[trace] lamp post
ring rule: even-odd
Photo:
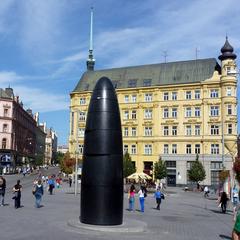
[[[77,113],[76,129],[76,140],[75,155],[75,160],[76,158],[75,163],[75,184],[74,193],[75,197],[77,195],[77,191],[78,177],[77,178],[78,174],[78,146],[79,148],[78,143],[78,129],[79,115],[79,111],[75,111],[76,115]]]

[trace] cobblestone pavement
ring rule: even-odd
[[[222,214],[217,206],[216,200],[204,199],[202,193],[186,192],[179,188],[168,188],[165,200],[163,200],[160,211],[156,210],[155,200],[152,194],[148,194],[145,203],[145,213],[138,212],[139,204],[136,199],[136,211],[132,212],[128,211],[127,195],[125,193],[124,212],[124,217],[128,222],[132,220],[142,221],[147,224],[146,232],[137,233],[110,233],[94,231],[84,229],[80,230],[66,225],[69,220],[78,218],[80,214],[80,194],[73,196],[74,186],[70,189],[65,182],[62,188],[55,190],[55,194],[50,196],[46,191],[43,200],[44,207],[37,209],[34,208],[34,198],[31,192],[31,187],[28,185],[24,188],[22,196],[22,208],[16,210],[13,206],[13,202],[11,193],[7,193],[6,200],[7,206],[0,207],[0,240],[28,240],[32,239],[36,240],[41,239],[48,240],[52,240],[56,239],[60,240],[91,239],[138,239],[179,240],[199,240],[230,239],[233,224],[231,206],[226,214]]]

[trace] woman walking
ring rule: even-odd
[[[13,188],[14,197],[13,198],[15,201],[15,207],[16,209],[21,207],[21,197],[22,185],[20,185],[20,180],[17,180],[17,183]]]
[[[138,193],[139,197],[140,207],[140,211],[143,212],[144,212],[144,188],[142,185]]]
[[[34,187],[33,193],[35,197],[35,206],[36,208],[40,208],[41,207],[40,203],[41,204],[42,197],[44,193],[43,186],[41,180],[38,180],[37,184]]]
[[[223,214],[224,213],[226,213],[226,210],[228,198],[226,192],[222,192],[220,200],[220,202]]]
[[[132,184],[129,191],[129,211],[134,211],[135,196],[135,186]]]

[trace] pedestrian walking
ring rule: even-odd
[[[220,201],[219,203],[221,207],[223,213],[226,213],[226,210],[228,198],[226,192],[223,191],[221,194]]]
[[[235,222],[232,233],[232,240],[240,240],[240,207],[238,206],[239,207],[235,207],[234,216],[234,220]]]
[[[41,204],[42,197],[44,193],[42,181],[40,180],[39,179],[36,185],[34,185],[33,192],[33,193],[35,197],[35,206],[36,208],[40,208],[41,207],[40,203]]]
[[[209,196],[208,193],[209,195],[209,191],[208,186],[205,186],[204,189],[204,196],[205,198]]]
[[[140,206],[140,211],[143,212],[144,212],[144,204],[145,198],[144,200],[144,195],[145,191],[144,193],[144,188],[145,187],[141,186],[139,192],[138,191]]]
[[[53,190],[55,187],[55,182],[53,176],[49,177],[48,181],[49,187],[49,192],[51,196],[53,194]]]
[[[72,179],[73,178],[69,177],[69,185],[70,189],[72,185]]]
[[[5,191],[6,189],[6,181],[4,177],[0,176],[0,206],[4,206]]]
[[[15,204],[14,204],[16,209],[21,207],[21,197],[22,185],[20,184],[20,180],[17,180],[17,183],[13,188],[14,197],[13,198],[15,202]]]
[[[129,203],[129,211],[134,211],[135,207],[134,209],[135,201],[135,187],[133,183],[130,187],[128,195]]]
[[[155,193],[154,195],[155,197],[157,206],[156,207],[157,210],[160,210],[160,206],[162,197],[162,192],[161,194],[160,188],[158,188]]]
[[[233,203],[234,207],[236,207],[238,203],[238,197],[239,199],[238,192],[236,185],[235,184],[232,191],[233,199]]]

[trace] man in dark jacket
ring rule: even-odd
[[[0,176],[0,206],[4,206],[4,201],[6,186],[6,181],[4,177]]]

